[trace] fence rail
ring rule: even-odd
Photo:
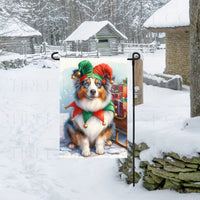
[[[98,51],[98,50],[90,52],[80,51],[72,51],[71,47],[63,45],[59,46],[48,45],[48,44],[44,42],[40,45],[34,45],[34,49],[36,54],[42,53],[45,54],[51,54],[51,53],[56,51],[65,53],[67,57],[77,57],[82,56],[80,57],[94,56],[98,57],[100,54]],[[121,43],[116,49],[112,49],[112,55],[119,54],[127,53],[135,51],[139,51],[145,53],[153,53],[157,50],[155,49],[160,49],[161,45],[160,47],[155,44],[151,43],[152,44],[148,44],[128,43]],[[23,54],[27,54],[26,50],[27,48],[27,44],[25,43],[16,44],[18,45],[18,48],[21,48],[21,53]],[[1,51],[5,51],[7,50],[5,47],[5,42],[4,44],[0,44],[0,47]],[[6,44],[6,46],[12,45],[15,46],[15,43],[11,43],[13,44]]]
[[[122,43],[121,46],[121,51],[125,53],[132,51],[140,51],[144,53],[154,53],[156,51],[157,47],[157,45],[152,43],[150,44],[144,44],[140,43],[142,44],[134,43]]]
[[[46,53],[44,54],[51,53],[56,51],[60,51],[63,50],[63,46],[57,46],[49,45],[46,43],[44,43],[40,45],[34,45],[35,53]]]

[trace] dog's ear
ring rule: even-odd
[[[112,78],[113,83],[114,82],[116,81],[116,77],[114,75]]]

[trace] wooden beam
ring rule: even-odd
[[[183,27],[179,26],[181,27],[173,27],[159,28],[153,28],[149,27],[151,28],[145,28],[152,32],[178,32],[182,31],[189,32],[190,30],[190,26],[181,26]]]

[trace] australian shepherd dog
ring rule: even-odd
[[[114,115],[113,111],[112,106],[114,106],[111,101],[112,97],[111,92],[111,85],[112,81],[110,76],[106,72],[105,68],[108,68],[109,66],[105,64],[100,64],[101,75],[100,78],[98,76],[84,75],[83,71],[78,70],[74,70],[72,76],[74,80],[74,86],[75,94],[73,103],[66,108],[73,107],[70,120],[66,121],[64,129],[65,131],[65,137],[67,138],[67,133],[70,137],[71,141],[68,146],[68,147],[72,149],[76,148],[76,146],[80,146],[82,151],[82,155],[86,157],[90,155],[90,147],[95,146],[97,155],[104,154],[104,145],[113,145],[110,139],[115,129],[115,126],[113,121]],[[100,68],[96,66],[94,69]],[[104,109],[109,107],[112,109]],[[110,67],[109,70],[113,70]]]

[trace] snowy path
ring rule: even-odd
[[[58,69],[44,69],[27,67],[24,69],[4,71],[6,70],[0,70],[0,92],[1,96],[0,105],[0,123],[1,121],[0,131],[0,196],[2,200],[77,200],[75,199],[85,200],[96,199],[94,200],[111,199],[119,200],[122,199],[128,200],[137,199],[141,200],[152,199],[167,200],[171,199],[176,200],[186,200],[190,199],[195,200],[199,199],[199,194],[181,194],[171,191],[156,191],[150,192],[141,187],[141,182],[134,188],[130,185],[126,185],[117,175],[117,168],[116,159],[95,158],[93,159],[59,159],[59,96]],[[185,96],[183,94],[183,101],[178,109],[174,108],[174,112],[178,113],[188,105],[187,101],[184,103]],[[150,92],[154,88],[148,85],[145,90]],[[170,98],[176,99],[173,92],[169,92]],[[147,118],[144,117],[139,120],[146,122]],[[147,112],[152,114],[152,106]],[[145,111],[139,111],[144,113],[145,117]]]

